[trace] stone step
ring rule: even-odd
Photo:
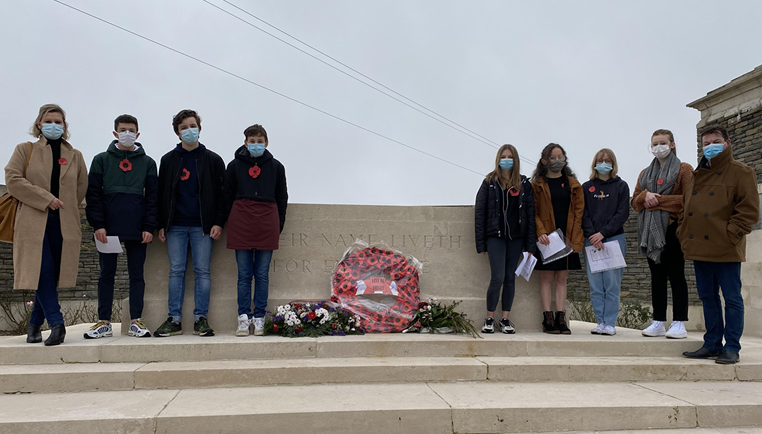
[[[151,390],[66,394],[0,395],[0,433],[22,434],[43,432],[70,433],[97,432],[164,433],[215,432],[235,432],[256,427],[256,432],[300,433],[309,432],[354,433],[526,433],[531,432],[733,427],[762,425],[762,390],[757,383],[743,382],[565,383],[510,383],[465,382],[459,383],[348,384],[222,388],[215,389]]]
[[[726,427],[724,428],[687,428],[665,429],[645,429],[627,430],[605,431],[583,431],[565,432],[565,434],[757,434],[762,433],[762,428],[758,427]],[[532,433],[535,434],[550,434],[550,432],[545,433]],[[558,432],[551,432],[555,434]]]
[[[45,347],[41,344],[26,344],[24,336],[6,337],[0,338],[0,364],[30,364],[118,362],[134,363],[191,361],[363,357],[473,357],[477,356],[506,357],[528,356],[533,357],[608,357],[631,356],[665,357],[678,356],[684,351],[697,349],[703,344],[699,333],[692,333],[687,339],[677,340],[643,337],[639,330],[619,329],[617,336],[590,335],[591,324],[571,321],[573,335],[550,335],[539,332],[520,332],[514,335],[496,334],[484,335],[482,340],[462,335],[438,334],[370,334],[362,336],[307,338],[286,338],[275,336],[253,337],[237,337],[232,334],[225,334],[209,337],[201,337],[190,334],[165,338],[137,338],[119,335],[111,338],[86,340],[81,337],[89,325],[83,324],[67,328],[66,343],[55,347]]]
[[[737,365],[719,365],[710,360],[693,360],[680,357],[413,357],[280,359],[266,360],[222,360],[195,362],[113,363],[79,363],[36,365],[0,365],[0,393],[44,393],[154,389],[177,389],[282,385],[389,383],[481,381],[504,382],[579,382],[689,381],[762,381],[762,349],[753,349],[746,352],[742,363]]]

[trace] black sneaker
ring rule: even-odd
[[[507,334],[514,334],[515,332],[515,328],[513,324],[506,318],[502,318],[499,322],[501,332]]]
[[[214,330],[209,326],[208,321],[206,317],[200,317],[198,321],[195,322],[194,327],[194,334],[201,336],[214,336]]]
[[[484,324],[482,328],[482,333],[494,333],[494,325],[495,323],[494,318],[488,317],[490,318],[486,318]]]
[[[168,317],[166,321],[154,332],[154,337],[167,337],[175,335],[179,335],[183,334],[182,329],[182,324],[173,322],[173,317]]]

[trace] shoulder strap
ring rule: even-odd
[[[32,142],[28,142],[29,144],[29,150],[26,159],[23,173],[23,177],[26,178],[27,169],[30,161],[33,150],[34,145]]]

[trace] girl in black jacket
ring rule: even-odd
[[[518,152],[514,146],[507,144],[498,149],[495,164],[495,169],[486,176],[476,196],[475,213],[475,242],[478,254],[488,252],[491,269],[491,278],[487,293],[487,316],[482,329],[482,333],[494,333],[494,315],[500,295],[500,288],[502,285],[502,318],[499,322],[501,332],[510,334],[515,333],[515,326],[508,320],[515,293],[515,270],[524,251],[534,254],[536,249],[535,206],[533,191],[530,181],[520,173],[520,161]]]

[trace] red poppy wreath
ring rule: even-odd
[[[414,258],[408,258],[396,252],[375,247],[353,246],[338,264],[334,272],[332,283],[332,301],[340,303],[343,308],[361,317],[363,325],[368,332],[402,332],[413,318],[419,302],[419,268],[414,265],[419,262]],[[371,309],[357,297],[370,294],[381,294],[395,297],[394,303],[381,311]]]

